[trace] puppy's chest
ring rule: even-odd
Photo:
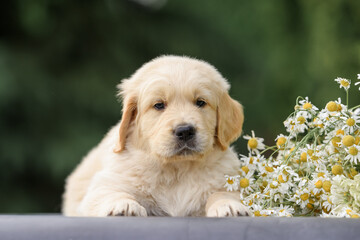
[[[199,216],[204,215],[205,207],[206,202],[211,193],[215,192],[217,189],[219,180],[213,177],[211,178],[204,173],[200,174],[195,172],[190,172],[186,174],[167,174],[159,175],[156,182],[149,183],[145,190],[143,189],[147,196],[144,204],[151,214],[156,215],[185,216]]]

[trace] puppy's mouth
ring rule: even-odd
[[[200,149],[197,148],[195,143],[194,142],[191,142],[187,143],[182,143],[177,144],[177,145],[174,151],[174,155],[191,155],[200,152]]]

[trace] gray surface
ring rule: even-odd
[[[175,239],[202,239],[206,240],[219,239],[267,239],[271,240],[292,239],[299,239],[303,240],[312,239],[360,239],[360,220],[352,219],[332,219],[310,218],[253,218],[249,217],[235,218],[183,218],[151,217],[147,218],[129,217],[89,218],[74,218],[64,217],[60,215],[0,215],[0,240],[14,239],[18,240],[25,239],[34,239],[38,240],[47,239],[52,240],[63,239],[84,239],[88,240],[95,239],[152,239],[156,240]]]

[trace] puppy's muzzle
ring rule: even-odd
[[[188,142],[191,140],[195,137],[196,132],[195,128],[191,125],[180,125],[174,130],[174,134],[177,138],[178,141],[184,143]]]

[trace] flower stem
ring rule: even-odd
[[[276,145],[274,146],[268,147],[264,150],[262,152],[261,151],[259,155],[261,155],[266,152],[266,151],[271,150],[277,147]]]
[[[350,110],[352,110],[358,107],[360,107],[360,105],[356,105],[358,106],[355,106],[349,109]]]

